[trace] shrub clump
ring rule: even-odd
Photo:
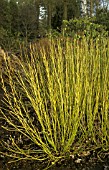
[[[77,39],[53,39],[49,40],[49,45],[46,50],[41,44],[41,48],[39,50],[39,44],[30,45],[30,52],[29,57],[25,50],[25,55],[17,60],[17,67],[13,69],[11,61],[9,57],[6,57],[5,52],[3,57],[6,67],[4,74],[7,78],[7,83],[5,83],[4,75],[1,73],[1,82],[5,97],[3,102],[5,107],[0,110],[1,117],[5,120],[7,126],[2,126],[10,135],[9,139],[1,142],[4,147],[9,151],[1,153],[5,155],[11,157],[14,161],[23,159],[41,161],[48,161],[52,165],[58,161],[65,158],[76,154],[77,153],[83,153],[84,150],[93,150],[99,147],[103,149],[107,149],[109,144],[109,118],[108,114],[109,110],[109,97],[108,99],[109,91],[109,41],[106,39],[96,39],[96,41],[90,40],[90,41],[83,37],[80,44]]]

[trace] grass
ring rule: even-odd
[[[61,160],[74,154],[86,151],[94,150],[100,147],[104,150],[109,150],[109,140],[109,73],[109,42],[107,38],[92,40],[93,39],[87,40],[84,36],[80,41],[76,39],[73,40],[68,38],[55,40],[48,40],[47,45],[33,44],[30,45],[29,54],[25,52],[25,55],[17,59],[17,64],[13,65],[9,57],[4,52],[4,59],[6,67],[5,69],[5,73],[1,74],[2,87],[4,91],[5,97],[3,102],[6,108],[1,108],[1,116],[7,123],[7,127],[1,126],[11,133],[9,140],[11,142],[1,141],[2,145],[7,148],[8,152],[1,153],[12,158],[10,162],[24,159],[40,161],[48,161],[52,165]],[[4,81],[7,76],[7,82]],[[25,142],[28,141],[29,145]],[[16,132],[17,134],[15,139]]]

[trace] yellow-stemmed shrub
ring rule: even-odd
[[[96,149],[100,147],[104,149],[108,149],[109,143],[109,40],[104,38],[94,40],[92,39],[88,40],[84,37],[80,40],[67,38],[54,40],[55,39],[48,40],[47,47],[41,43],[41,46],[36,44],[30,45],[29,54],[27,53],[19,59],[17,59],[17,66],[13,67],[10,58],[4,54],[4,59],[6,67],[5,69],[5,73],[1,74],[1,81],[5,96],[3,101],[5,108],[1,108],[1,115],[5,120],[7,122],[6,127],[2,126],[4,128],[11,134],[8,141],[2,141],[3,146],[7,148],[8,152],[2,154],[13,158],[13,161],[25,159],[30,160],[37,160],[41,161],[45,160],[49,161],[53,164],[61,159],[65,159],[66,157],[76,153],[81,153],[86,150]],[[5,77],[7,77],[7,81],[5,84]]]

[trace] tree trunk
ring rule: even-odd
[[[67,0],[64,0],[64,2],[63,6],[64,4],[63,9],[64,7],[63,14],[63,20],[67,20],[68,16],[67,18]]]
[[[93,0],[90,0],[90,17],[92,17],[93,11]]]
[[[97,0],[95,2],[96,8],[96,12],[97,14],[97,10],[99,9],[99,0]]]
[[[39,0],[35,0],[36,12],[36,30],[40,29],[39,28],[39,17],[40,13]]]
[[[51,23],[52,11],[52,6],[50,1],[48,4],[48,18],[47,22],[48,26],[48,29],[51,29]]]

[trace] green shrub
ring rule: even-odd
[[[104,37],[108,35],[108,32],[106,30],[106,26],[101,25],[94,23],[94,17],[92,21],[90,18],[83,18],[79,19],[72,19],[68,21],[64,20],[66,21],[63,21],[63,29],[64,35],[71,36],[71,37],[75,37],[75,33],[77,37],[80,37],[84,35],[87,37],[92,38],[97,38],[99,36]]]

